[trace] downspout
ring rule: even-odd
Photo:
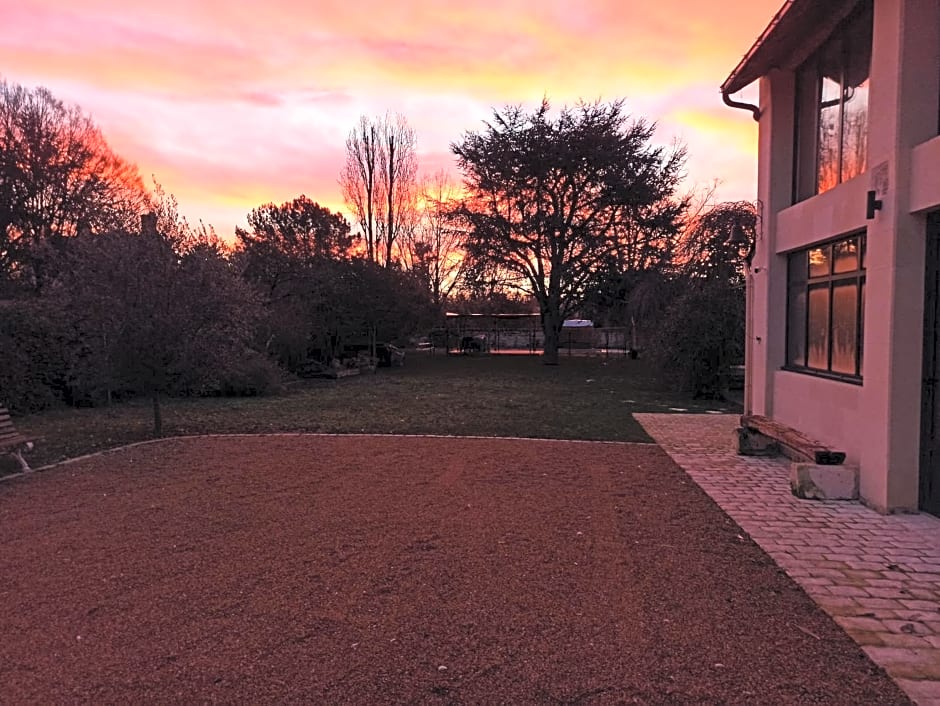
[[[756,122],[760,120],[761,112],[759,106],[752,104],[736,101],[730,98],[729,94],[723,90],[721,93],[723,101],[726,105],[732,108],[748,110],[752,113],[753,118]]]
[[[731,108],[750,110],[755,121],[760,121],[760,108],[755,105],[737,101],[730,98],[732,91],[728,90],[739,81],[742,70],[753,58],[755,53],[775,29],[794,3],[794,0],[786,0],[785,4],[777,12],[768,26],[731,73],[721,87],[722,101]],[[744,81],[745,85],[750,83],[753,79]],[[740,90],[744,85],[739,85],[736,90]]]
[[[750,417],[753,410],[753,369],[754,353],[752,349],[753,343],[753,303],[752,299],[753,281],[753,272],[748,264],[745,282],[745,364],[744,395],[743,414]]]

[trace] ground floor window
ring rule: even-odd
[[[865,233],[859,234],[794,252],[789,255],[788,266],[787,367],[812,372],[828,373],[842,377],[861,379],[864,304],[865,298]]]

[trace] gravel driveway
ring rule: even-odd
[[[128,702],[361,703],[909,704],[883,672],[655,445],[470,439],[282,436],[175,440],[125,449],[0,484],[0,703]]]

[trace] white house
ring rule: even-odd
[[[940,515],[940,254],[940,0],[789,0],[721,87],[726,104],[752,110],[759,122],[758,197],[762,220],[748,277],[746,412],[768,416],[847,453],[846,462],[859,466],[861,500],[882,512],[922,510]],[[734,100],[735,93],[759,80],[759,107]]]

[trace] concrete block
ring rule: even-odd
[[[828,500],[857,500],[859,496],[859,471],[857,466],[845,465],[822,465],[794,462],[791,466],[790,479],[792,492],[797,497],[805,499]]]
[[[733,438],[733,448],[738,454],[748,456],[774,456],[780,454],[780,449],[778,443],[769,437],[744,427],[740,427],[735,430]]]

